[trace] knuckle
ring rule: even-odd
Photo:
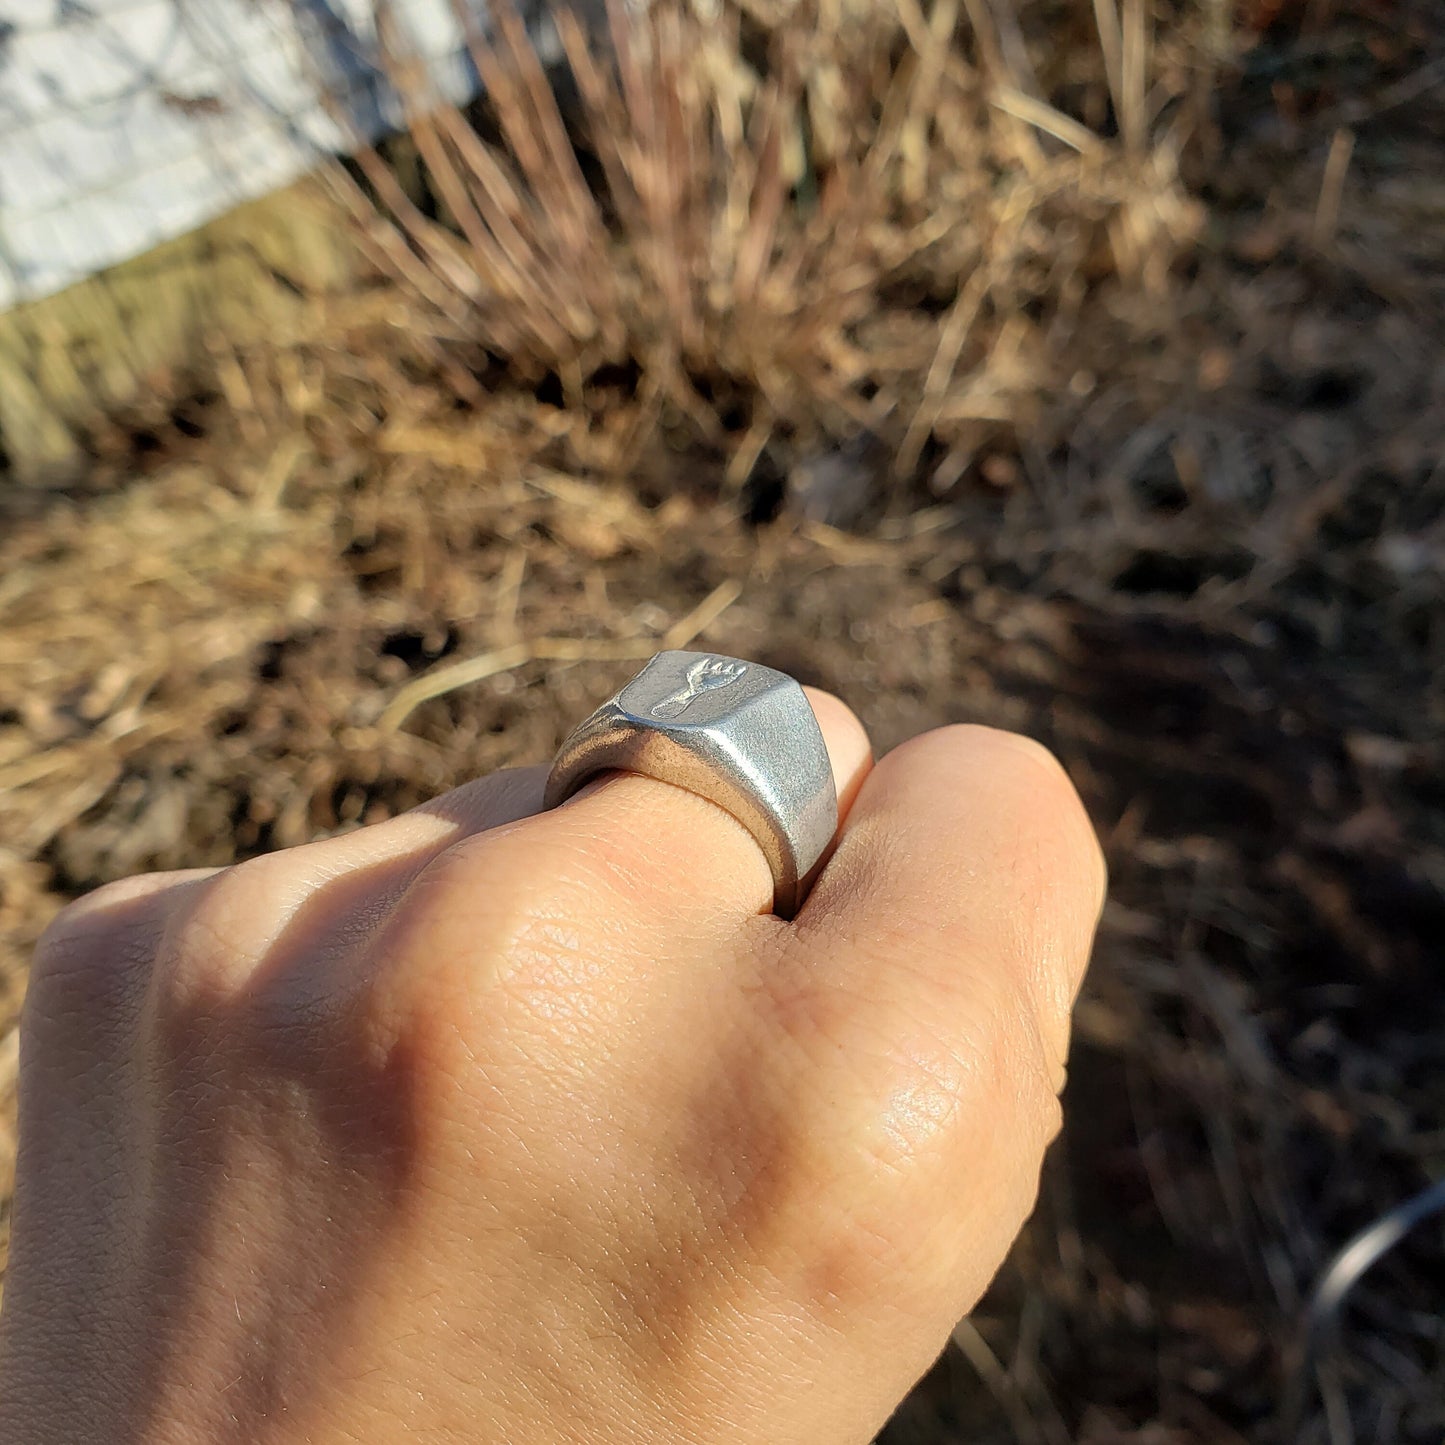
[[[806,1246],[798,1249],[799,1256],[808,1261],[805,1295],[820,1313],[846,1322],[862,1304],[898,1295],[901,1280],[905,1278],[908,1247],[887,1210],[880,1209],[875,1200],[834,1195],[828,1203],[815,1206],[809,1222]]]
[[[154,953],[159,907],[143,879],[130,879],[104,885],[67,906],[52,920],[38,941],[31,966],[27,1013],[31,1017],[63,1018],[79,1026],[101,1024],[126,1008],[143,987]]]
[[[955,1154],[964,1151],[991,1172],[1006,1173],[1012,1160],[1037,1157],[1056,1103],[1044,1057],[1044,1045],[1035,1012],[1014,987],[1002,984],[974,1004],[967,1019],[956,1024],[946,1047],[953,1066],[949,1141]]]
[[[576,896],[554,854],[504,827],[494,834],[473,835],[432,858],[397,899],[384,926],[369,940],[364,982],[320,1027],[315,1045],[359,1065],[388,1055],[406,1058],[419,1108],[431,1119],[451,1118],[458,1108],[471,1110],[478,1094],[504,1079],[524,1082],[540,1100],[575,1074],[578,1058],[589,1058],[598,1025],[592,1014],[598,960],[593,956],[587,912],[574,904]]]
[[[945,978],[922,995],[909,1018],[896,1017],[886,1045],[888,1116],[881,1137],[887,1141],[890,1159],[948,1166],[962,1151],[981,1159],[994,1149],[1025,1155],[1040,1153],[1058,1114],[1047,1027],[1033,998],[1029,981],[1007,967],[983,967]]]
[[[1061,1110],[1054,1068],[1043,1022],[1035,1008],[1025,1007],[1019,1011],[1013,1028],[1001,1031],[994,1065],[997,1075],[996,1094],[1005,1100],[1017,1128],[1016,1136],[1020,1156],[1039,1158],[1058,1131],[1061,1120]]]
[[[284,852],[246,861],[223,870],[201,884],[193,903],[172,918],[160,949],[166,997],[172,1002],[226,999],[234,994],[247,980],[274,939],[294,894],[295,868]]]
[[[497,952],[521,926],[547,885],[534,870],[516,866],[513,842],[483,833],[448,848],[429,861],[408,887],[397,911],[415,950],[429,944],[436,957],[465,938],[472,941],[466,953]]]
[[[849,1052],[854,1071],[871,1075],[864,1099],[827,1122],[805,1109],[808,1137],[834,1140],[833,1158],[812,1171],[799,1168],[800,1189],[795,1211],[813,1263],[809,1294],[821,1308],[844,1316],[859,1303],[915,1287],[928,1292],[929,1254],[939,1241],[929,1227],[909,1228],[934,1216],[961,1163],[966,1160],[975,1203],[958,1203],[963,1218],[976,1207],[995,1209],[1010,1234],[1033,1208],[1043,1153],[1059,1128],[1060,1108],[1049,1077],[1041,1036],[1012,989],[1003,984],[942,1019],[905,1021],[895,1016],[885,1035]],[[875,1055],[871,1069],[862,1057]]]
[[[990,1065],[988,1136],[985,1146],[988,1171],[995,1182],[994,1195],[1012,1234],[1031,1213],[1036,1201],[1044,1155],[1062,1125],[1062,1110],[1037,1017],[1031,1012],[1021,1015],[1015,1025],[998,1029]]]
[[[100,933],[114,929],[109,919],[114,906],[123,902],[125,897],[125,883],[109,883],[64,906],[51,920],[42,933],[35,949],[31,975],[60,963],[82,950],[91,951]]]
[[[76,943],[118,931],[148,911],[147,907],[156,892],[152,875],[141,875],[103,884],[68,904],[57,913],[44,931],[37,946],[37,958],[53,951],[64,952]]]
[[[495,998],[544,943],[545,921],[566,915],[555,873],[546,859],[533,859],[520,839],[505,829],[468,838],[434,857],[413,881],[395,909],[392,925],[381,945],[387,957],[384,971],[390,986],[378,1006],[396,1009],[395,990],[402,991],[405,1013],[433,1015],[450,1029],[474,1015],[495,1012]],[[555,942],[560,946],[567,930],[558,923]],[[479,1001],[485,993],[492,1006],[484,1010]]]

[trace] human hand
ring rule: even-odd
[[[20,1142],[11,1263],[0,1327],[0,1439],[20,1445],[441,1441],[842,1445],[869,1439],[987,1284],[1033,1204],[1042,1154],[1057,1127],[1071,1010],[1105,887],[1100,854],[1075,792],[1036,744],[980,728],[951,728],[913,739],[871,768],[863,729],[835,698],[812,694],[834,764],[843,819],[837,850],[794,923],[766,914],[773,882],[754,840],[714,805],[647,777],[609,777],[540,815],[541,769],[497,774],[381,825],[213,872],[144,876],[98,890],[64,912],[39,947],[23,1020]]]

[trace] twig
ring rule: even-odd
[[[667,630],[661,639],[644,637],[592,641],[555,637],[545,637],[500,648],[443,668],[416,679],[400,690],[379,716],[377,726],[383,731],[395,731],[420,704],[531,661],[614,661],[645,660],[660,650],[683,649],[704,631],[742,594],[742,583],[731,578],[714,589],[695,609]]]
[[[497,589],[497,602],[494,626],[504,636],[517,637],[518,632],[517,623],[522,587],[526,572],[527,554],[524,547],[516,545],[508,555],[503,565]]]
[[[1353,98],[1337,106],[1328,114],[1340,117],[1352,126],[1376,119],[1391,110],[1415,101],[1436,87],[1445,83],[1445,56],[1424,66],[1364,100]]]
[[[951,381],[961,352],[976,319],[989,286],[989,274],[981,264],[960,291],[940,330],[935,355],[924,383],[923,397],[895,458],[894,475],[900,478],[908,475],[916,464],[928,436],[937,420],[944,396]]]
[[[294,432],[283,438],[259,472],[252,495],[252,506],[259,512],[269,512],[279,509],[284,491],[303,459],[308,455],[310,448],[304,432]]]
[[[8,1098],[13,1092],[18,1078],[20,1053],[19,1046],[20,1031],[17,1024],[0,1041],[0,1099]]]
[[[1113,0],[1094,0],[1094,11],[1102,58],[1104,63],[1107,85],[1117,110],[1122,113],[1122,99],[1124,88],[1122,50],[1123,46],[1118,14]]]
[[[709,627],[738,599],[743,589],[742,582],[734,578],[721,583],[694,609],[664,634],[663,645],[667,651],[684,648]]]
[[[1103,149],[1103,143],[1095,133],[1045,102],[1025,94],[1014,87],[1000,86],[992,94],[992,103],[998,108],[1053,136],[1081,154],[1088,155],[1096,154]]]
[[[1312,229],[1312,240],[1317,249],[1326,249],[1334,240],[1338,224],[1344,187],[1355,144],[1354,132],[1341,127],[1334,133],[1325,166]]]
[[[1124,0],[1121,56],[1122,92],[1118,99],[1120,106],[1120,128],[1126,151],[1132,155],[1142,155],[1145,146],[1147,118],[1145,105],[1150,43],[1148,24],[1143,0]]]
[[[1019,1445],[1048,1445],[1047,1438],[1028,1408],[1017,1385],[971,1320],[966,1318],[958,1322],[952,1333],[952,1341],[1007,1416],[1013,1434]]]

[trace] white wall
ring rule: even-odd
[[[350,125],[374,132],[391,106],[376,68],[371,0],[0,0],[0,309],[46,294],[189,230],[232,207],[295,179],[324,152],[346,148]],[[450,0],[393,0],[394,10],[444,90],[458,98],[475,84]],[[339,125],[320,97],[328,92],[343,111]]]

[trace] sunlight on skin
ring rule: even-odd
[[[648,778],[611,776],[551,813],[537,813],[538,769],[490,777],[391,822],[221,871],[167,876],[104,888],[62,916],[41,944],[27,1001],[13,1259],[0,1333],[0,1436],[39,1445],[63,1442],[338,1442],[410,1436],[462,1441],[866,1442],[987,1284],[1033,1203],[1043,1151],[1056,1130],[1068,1021],[1103,896],[1104,868],[1085,815],[1062,770],[1036,745],[976,727],[925,734],[873,765],[861,725],[837,699],[812,694],[834,764],[844,819],[836,851],[794,923],[766,914],[772,879],[752,838],[715,805]]]

